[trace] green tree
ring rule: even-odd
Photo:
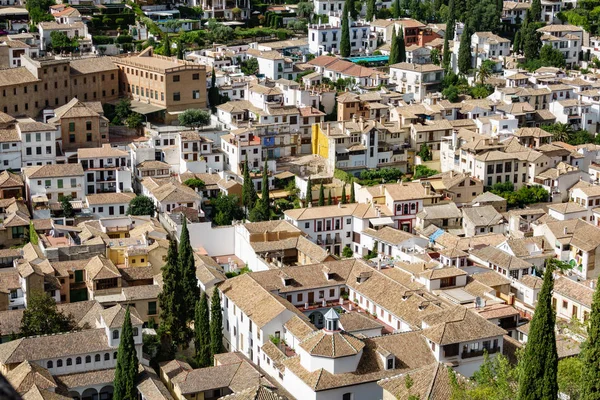
[[[271,211],[269,193],[268,168],[267,160],[265,160],[263,169],[262,174],[262,181],[261,196],[260,200],[256,201],[255,205],[250,214],[250,220],[254,222],[261,221],[266,221],[270,220],[271,215]]]
[[[259,67],[258,60],[255,58],[250,58],[244,62],[242,62],[240,66],[241,72],[242,72],[246,75],[250,76],[254,75],[259,72]]]
[[[351,183],[351,190],[350,199],[350,203],[356,203],[355,190],[354,185],[355,184]]]
[[[211,86],[208,91],[208,97],[209,103],[213,111],[213,114],[216,110],[216,106],[219,105],[220,96],[219,94],[219,90],[216,84],[216,75],[215,70],[213,65],[211,77]]]
[[[198,109],[188,109],[178,115],[178,121],[180,125],[188,127],[194,127],[205,126],[210,125],[211,114],[206,111]],[[217,96],[218,94],[218,88],[217,90]]]
[[[34,245],[38,245],[39,239],[38,235],[35,229],[35,227],[33,223],[33,220],[30,220],[29,231],[29,242],[33,244]]]
[[[212,356],[210,352],[211,348],[210,343],[210,333],[209,310],[208,302],[206,294],[202,292],[200,300],[196,305],[194,325],[195,331],[195,360],[199,368],[204,368],[212,365]]]
[[[540,60],[544,66],[547,66],[559,68],[564,68],[566,64],[565,58],[563,54],[560,50],[554,48],[548,44],[541,47],[540,53]]]
[[[414,170],[413,179],[418,179],[428,177],[440,173],[436,170],[434,170],[429,168],[424,165],[417,165]]]
[[[521,32],[519,29],[515,34],[514,40],[513,43],[513,50],[512,48],[513,53],[517,54],[520,53],[521,49],[521,40],[522,42],[521,36]]]
[[[397,40],[396,29],[392,27],[392,33],[390,49],[390,53],[388,61],[388,65],[392,65],[400,62],[399,59]]]
[[[72,204],[71,205],[72,196],[68,195],[67,196],[63,196],[60,200],[61,206],[62,211],[65,218],[72,218],[74,215],[74,210]]]
[[[342,252],[342,256],[345,258],[349,258],[353,257],[353,253],[354,254],[350,246],[348,245],[347,245],[343,248]]]
[[[118,124],[122,124],[132,112],[130,100],[128,99],[121,99],[116,105],[114,110],[115,118],[113,122],[117,122]]]
[[[210,331],[210,348],[212,356],[219,354],[223,352],[222,317],[221,302],[219,292],[217,287],[215,286],[211,300],[211,308]]]
[[[198,189],[201,190],[205,188],[205,182],[202,180],[198,178],[189,178],[183,182],[184,185],[194,189]]]
[[[183,297],[180,295],[181,291],[181,277],[178,262],[177,244],[175,240],[170,240],[166,263],[162,268],[163,287],[158,297],[160,308],[160,321],[159,334],[162,343],[173,343],[177,344],[180,340],[179,335],[184,329],[186,324],[183,304]]]
[[[125,121],[125,126],[128,128],[132,129],[139,130],[143,124],[144,121],[142,115],[134,112],[129,115]]]
[[[319,193],[318,206],[320,207],[325,205],[325,201],[324,186],[322,182],[319,189]]]
[[[451,53],[449,49],[449,42],[447,34],[444,39],[443,47],[442,60],[442,65],[447,74],[450,69],[451,65]]]
[[[423,143],[420,148],[418,154],[422,161],[431,161],[432,159],[432,153],[430,148],[427,144]]]
[[[570,400],[576,400],[581,398],[581,386],[580,388],[582,373],[585,369],[585,365],[580,357],[569,357],[560,360],[558,363],[558,371],[557,375],[559,391],[568,395]]]
[[[403,27],[401,27],[397,38],[397,48],[398,46],[397,54],[399,62],[406,62],[406,55],[405,42],[404,35],[403,31],[404,31]]]
[[[297,8],[297,12],[299,17],[304,18],[309,18],[312,14],[314,10],[314,6],[312,2],[299,2]]]
[[[50,35],[51,43],[52,47],[55,52],[58,50],[62,53],[64,50],[68,50],[78,46],[78,43],[76,39],[70,39],[64,32],[56,31],[52,31]]]
[[[491,77],[494,63],[490,60],[485,60],[480,66],[477,70],[476,75],[480,85],[484,85],[487,79]]]
[[[118,400],[137,400],[137,389],[136,382],[139,366],[133,335],[133,329],[131,321],[129,305],[126,310],[117,355],[117,360],[115,373],[115,377],[113,383],[114,386],[113,399]]]
[[[331,193],[331,189],[329,189],[328,194],[327,205],[333,205],[332,195]]]
[[[551,399],[556,399],[558,395],[557,373],[558,361],[555,333],[555,313],[551,305],[554,282],[553,274],[554,268],[552,263],[546,261],[546,268],[542,287],[538,297],[538,302],[531,323],[528,338],[520,364],[521,371],[519,382],[518,400]]]
[[[541,21],[542,17],[542,10],[541,1],[539,0],[532,0],[530,9],[531,13],[531,20],[532,22],[536,22]]]
[[[573,129],[570,124],[562,123],[555,123],[555,124],[543,126],[542,129],[553,134],[552,140],[556,142],[563,142],[568,143],[571,139],[574,134]]]
[[[165,56],[170,57],[172,54],[172,46],[168,33],[165,33],[164,36],[163,51]]]
[[[340,51],[340,55],[343,57],[349,57],[351,53],[350,38],[350,33],[348,15],[349,10],[348,9],[348,0],[347,0],[344,5],[342,18],[341,21],[341,26],[342,34],[341,32]]]
[[[511,365],[507,358],[504,355],[498,354],[491,359],[486,351],[484,354],[484,361],[468,383],[465,381],[458,381],[454,372],[449,368],[451,380],[452,393],[450,398],[454,400],[510,400],[515,399],[517,389],[518,369]]]
[[[394,2],[392,6],[392,15],[394,19],[396,19],[400,17],[401,13],[401,9],[400,0],[394,0]]]
[[[375,16],[377,10],[376,9],[376,4],[375,0],[367,0],[366,19],[368,22],[372,21]]]
[[[308,206],[312,204],[312,183],[310,177],[309,177],[307,182],[307,186],[306,199],[305,197],[306,203],[306,207],[310,207]]]
[[[242,203],[245,207],[246,213],[253,208],[255,202],[257,198],[256,190],[255,189],[254,184],[250,176],[250,172],[248,163],[247,154],[246,156],[243,168],[243,175],[242,198]]]
[[[460,44],[458,56],[458,69],[461,74],[466,75],[472,67],[471,42],[471,32],[467,24],[465,24],[463,32],[460,39]]]
[[[217,226],[231,225],[233,220],[242,220],[244,217],[244,210],[239,205],[239,198],[234,195],[226,195],[220,192],[219,195],[211,200],[211,204],[213,208],[213,221]]]
[[[347,9],[350,14],[350,18],[355,21],[358,19],[359,14],[358,9],[362,8],[362,2],[355,2],[355,0],[345,0],[345,5]]]
[[[454,103],[458,102],[459,98],[459,91],[457,87],[453,85],[450,86],[442,90],[442,94],[444,98],[446,98],[449,102]]]
[[[28,293],[27,304],[27,308],[23,311],[23,315],[21,321],[21,335],[25,337],[38,335],[53,334],[71,331],[77,327],[72,315],[66,315],[58,309],[55,301],[48,293],[40,291],[35,291]]]
[[[186,319],[186,324],[192,320],[194,316],[195,308],[197,302],[199,298],[200,292],[196,275],[196,270],[194,254],[190,241],[189,231],[187,225],[187,218],[183,218],[183,222],[179,241],[178,260],[179,273],[181,280],[181,290],[179,295],[183,297],[183,308]]]
[[[583,368],[581,372],[581,399],[585,400],[600,399],[600,285],[597,285],[593,296],[591,312],[588,324],[587,339],[583,348],[582,355]]]
[[[131,200],[128,207],[127,214],[137,216],[141,215],[145,215],[154,216],[155,212],[155,207],[153,201],[149,197],[142,195],[138,195]]]
[[[433,49],[432,49],[430,54],[431,60],[432,63],[439,66],[441,62],[440,57],[440,53],[439,49],[435,48]]]
[[[347,204],[346,186],[346,183],[343,183],[341,198],[340,202],[342,203],[340,204]]]
[[[535,22],[531,20],[530,13],[529,9],[526,14],[525,21],[522,27],[522,33],[521,35],[523,43],[523,53],[526,59],[531,60],[537,59],[539,57],[539,53],[541,46],[541,34],[537,30],[540,24]]]

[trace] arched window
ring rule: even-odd
[[[118,330],[114,330],[113,333],[113,339],[118,339],[119,337],[119,332]]]
[[[76,357],[76,364],[78,365],[82,363],[82,358],[80,357]]]
[[[409,208],[408,204],[404,204],[403,209],[403,214],[408,214],[409,210]]]
[[[72,360],[71,358],[67,358],[66,363],[67,366],[71,366],[72,364]]]
[[[109,353],[105,353],[104,358],[105,362],[106,361],[110,360],[110,355]]]
[[[98,354],[96,354],[95,357],[95,362],[100,362],[101,360],[101,356]]]
[[[411,209],[413,212],[416,208],[416,204],[415,203],[411,203]]]
[[[113,354],[113,359],[117,359],[118,354],[119,353],[115,352]]]
[[[138,329],[139,328],[135,327],[133,329],[133,336],[136,337],[138,336]]]
[[[60,359],[58,360],[57,361],[57,367],[62,367],[63,365],[63,363],[61,359]]]
[[[48,369],[53,368],[53,360],[52,362],[51,360],[47,362],[47,367]]]
[[[91,357],[89,354],[87,357],[86,355],[85,362],[87,363],[91,363]]]

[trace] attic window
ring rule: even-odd
[[[394,369],[394,365],[395,361],[393,356],[391,356],[387,358],[386,367],[387,370],[391,370]]]

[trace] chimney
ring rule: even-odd
[[[565,235],[569,234],[568,233],[568,232],[566,225],[563,229],[564,236]]]
[[[330,123],[328,123],[327,126],[326,131],[328,136],[330,136]]]
[[[342,208],[342,203],[340,202],[338,202],[338,208],[342,209],[340,208]]]
[[[381,183],[379,187],[380,191],[380,194],[383,195],[384,193],[384,185],[382,184]]]
[[[355,124],[357,121],[356,116],[354,113],[352,116],[352,120]]]
[[[381,271],[381,260],[378,256],[377,265],[377,270],[380,271]]]
[[[364,120],[362,116],[362,114],[359,119],[359,126],[362,132],[364,129]]]

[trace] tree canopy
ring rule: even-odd
[[[27,303],[27,307],[23,312],[21,323],[21,334],[24,336],[29,336],[60,333],[71,331],[77,327],[72,315],[67,315],[58,310],[55,300],[46,292],[33,291],[32,293],[28,293]]]
[[[178,121],[180,125],[188,127],[197,127],[210,125],[211,119],[211,114],[206,111],[198,109],[188,109],[178,115]]]
[[[136,216],[145,215],[154,216],[155,212],[155,207],[153,201],[149,197],[142,195],[138,195],[131,200],[128,207],[127,214]]]
[[[137,385],[136,379],[137,379],[139,365],[133,335],[133,329],[131,321],[129,306],[127,306],[117,353],[117,360],[115,373],[113,399],[116,400],[137,400],[138,396]]]

